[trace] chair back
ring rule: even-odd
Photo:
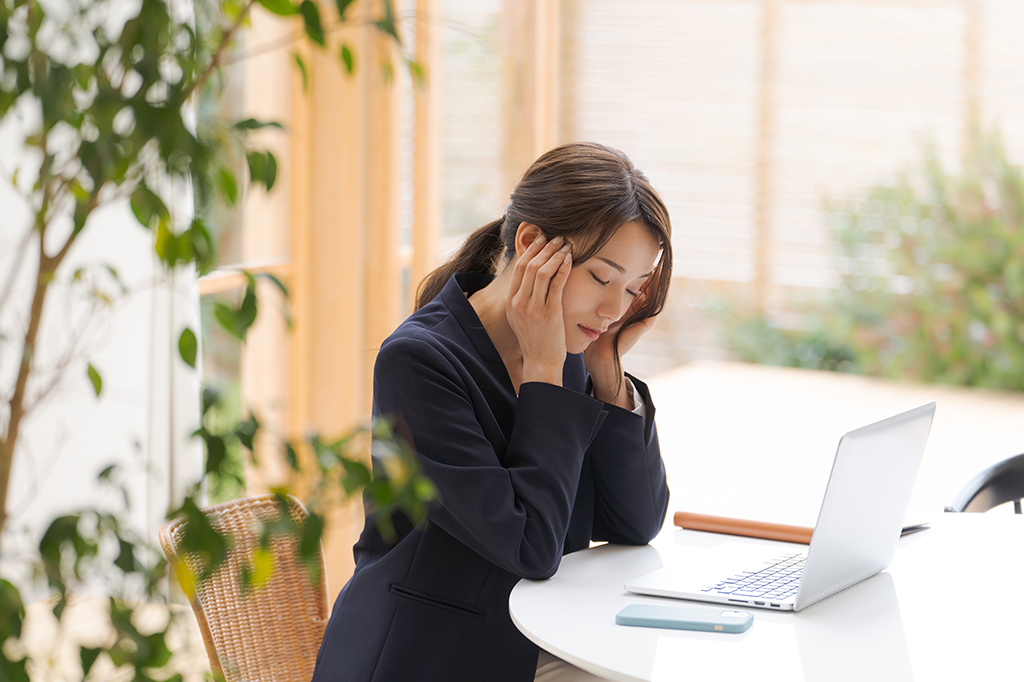
[[[159,533],[160,544],[178,578],[183,563],[197,579],[193,590],[183,585],[200,628],[212,670],[222,675],[226,682],[310,682],[327,619],[327,591],[322,546],[319,550],[320,578],[316,585],[311,581],[299,553],[300,538],[296,536],[278,536],[272,541],[273,571],[266,583],[241,590],[240,570],[259,546],[261,524],[279,518],[281,510],[275,495],[265,495],[230,501],[204,509],[213,527],[231,538],[232,544],[226,560],[209,578],[200,581],[201,562],[197,556],[178,551],[185,524],[185,518],[175,519],[164,526]],[[297,499],[287,495],[289,515],[298,522],[309,515]]]
[[[952,512],[983,512],[1010,501],[1014,502],[1014,511],[1017,515],[1022,513],[1021,501],[1024,497],[1024,453],[1005,459],[977,474],[960,492],[952,504],[945,510]]]

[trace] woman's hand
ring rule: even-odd
[[[584,351],[584,361],[593,383],[594,396],[599,399],[629,410],[633,410],[633,401],[627,390],[627,383],[621,368],[616,367],[614,348],[614,337],[624,322],[642,306],[647,295],[641,291],[624,315]],[[657,317],[649,317],[627,328],[620,337],[619,352],[620,358],[633,348],[640,339],[655,326]]]
[[[559,236],[550,241],[539,235],[517,260],[505,301],[507,319],[518,339],[523,358],[521,382],[540,381],[562,386],[562,373],[567,352],[562,304],[562,294],[571,269],[570,245]]]

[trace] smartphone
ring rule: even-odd
[[[681,629],[715,632],[738,633],[746,631],[753,622],[753,615],[747,611],[724,608],[702,608],[668,605],[632,604],[622,609],[616,616],[616,623],[620,625],[646,627]]]

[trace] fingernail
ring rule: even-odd
[[[561,249],[562,252],[568,252],[570,251],[572,246],[570,243],[566,243]]]
[[[560,236],[556,236],[552,241],[552,243],[557,245],[558,244],[562,243],[564,241],[564,237]]]

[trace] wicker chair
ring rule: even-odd
[[[196,583],[194,591],[186,590],[201,632],[212,669],[228,682],[310,682],[327,619],[327,597],[322,548],[318,554],[321,567],[319,584],[313,584],[299,558],[297,537],[282,537],[271,543],[275,569],[266,584],[242,594],[239,587],[239,567],[259,544],[259,522],[275,519],[281,511],[274,496],[265,495],[226,502],[203,510],[217,530],[232,537],[233,545],[224,564],[210,578]],[[176,574],[182,562],[196,576],[201,567],[195,555],[178,553],[185,520],[181,517],[166,524],[159,533],[161,546]],[[288,497],[290,515],[296,520],[309,516],[302,504],[293,497]]]

